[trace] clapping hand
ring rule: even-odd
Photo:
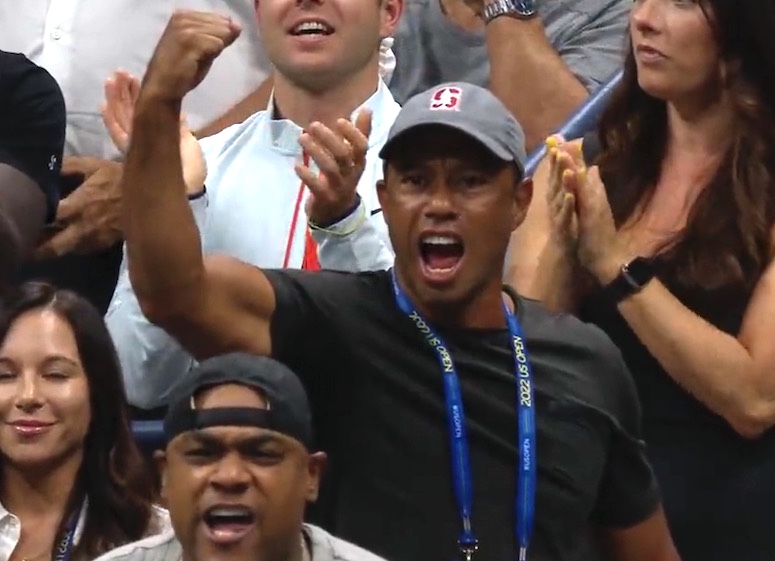
[[[118,71],[105,82],[105,102],[102,108],[102,114],[105,125],[115,146],[125,155],[131,139],[132,123],[136,103],[140,94],[141,84],[137,78],[124,71]],[[183,116],[181,116],[180,141],[184,180],[189,194],[196,194],[202,190],[206,174],[206,167],[204,157],[198,141],[188,127]]]
[[[575,184],[586,172],[581,151],[572,144],[566,143],[561,136],[552,136],[547,141],[548,156],[550,169],[549,174],[549,185],[546,195],[552,225],[551,234],[553,239],[568,251],[575,253],[578,240],[578,221],[576,211]]]
[[[617,274],[622,264],[628,261],[627,249],[618,233],[603,181],[597,166],[586,169],[580,147],[557,142],[550,143],[551,175],[549,192],[550,206],[554,233],[573,249],[580,264],[597,278],[601,284],[608,284]]]
[[[345,216],[349,210],[355,206],[357,199],[357,187],[365,167],[369,136],[371,128],[371,112],[363,109],[358,115],[354,123],[346,119],[338,119],[333,130],[318,122],[312,123],[299,139],[300,145],[318,167],[319,174],[306,165],[299,164],[295,168],[296,173],[310,191],[306,209],[309,220],[317,225],[329,225]]]

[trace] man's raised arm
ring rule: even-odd
[[[135,110],[132,139],[127,155],[123,177],[123,214],[129,274],[141,308],[149,320],[168,331],[199,359],[236,349],[265,355],[270,352],[269,320],[275,307],[274,293],[267,279],[258,269],[228,257],[203,258],[197,227],[187,199],[180,153],[180,111],[183,97],[203,80],[215,58],[238,37],[240,30],[227,16],[200,12],[175,12],[164,32],[149,65]]]

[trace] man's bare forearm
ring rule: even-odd
[[[124,230],[127,248],[130,279],[144,312],[149,316],[175,310],[175,306],[182,305],[203,281],[204,269],[199,233],[188,201],[183,177],[180,150],[180,104],[141,96],[136,106],[132,140],[127,156],[122,181]]]
[[[524,21],[508,17],[498,17],[486,25],[487,46],[490,65],[490,89],[506,105],[522,126],[526,135],[526,148],[530,152],[540,145],[546,137],[556,131],[588,96],[587,90],[568,68],[546,38],[543,24],[539,18]]]
[[[218,133],[230,126],[244,121],[256,112],[266,109],[273,87],[273,81],[270,76],[261,85],[258,89],[252,92],[246,97],[230,109],[222,116],[194,133],[197,138],[204,138]]]

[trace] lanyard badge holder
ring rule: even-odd
[[[472,561],[479,545],[472,528],[473,493],[468,442],[460,383],[453,360],[443,340],[423,318],[399,286],[393,268],[391,272],[393,289],[397,305],[424,336],[436,355],[443,374],[448,423],[454,490],[460,513],[462,530],[458,543],[461,561]],[[504,310],[510,335],[517,388],[518,438],[517,448],[518,454],[516,513],[516,532],[519,548],[518,561],[527,561],[527,553],[533,527],[537,473],[536,458],[536,429],[531,367],[521,328],[514,313],[504,304]]]

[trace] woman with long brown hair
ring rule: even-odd
[[[154,482],[132,436],[120,371],[114,347],[99,312],[79,295],[40,283],[27,283],[9,297],[0,315],[0,558],[12,561],[80,561],[92,559],[111,549],[169,527],[165,510],[154,506]]]
[[[618,345],[639,387],[648,452],[663,492],[667,517],[683,561],[769,561],[775,558],[775,533],[771,530],[775,488],[775,384],[775,46],[775,0],[635,0],[631,15],[631,45],[622,83],[603,116],[598,132],[580,141],[551,140],[549,156],[535,177],[535,196],[528,220],[515,234],[509,270],[512,282],[525,294],[540,299],[554,309],[574,312],[603,329]]]

